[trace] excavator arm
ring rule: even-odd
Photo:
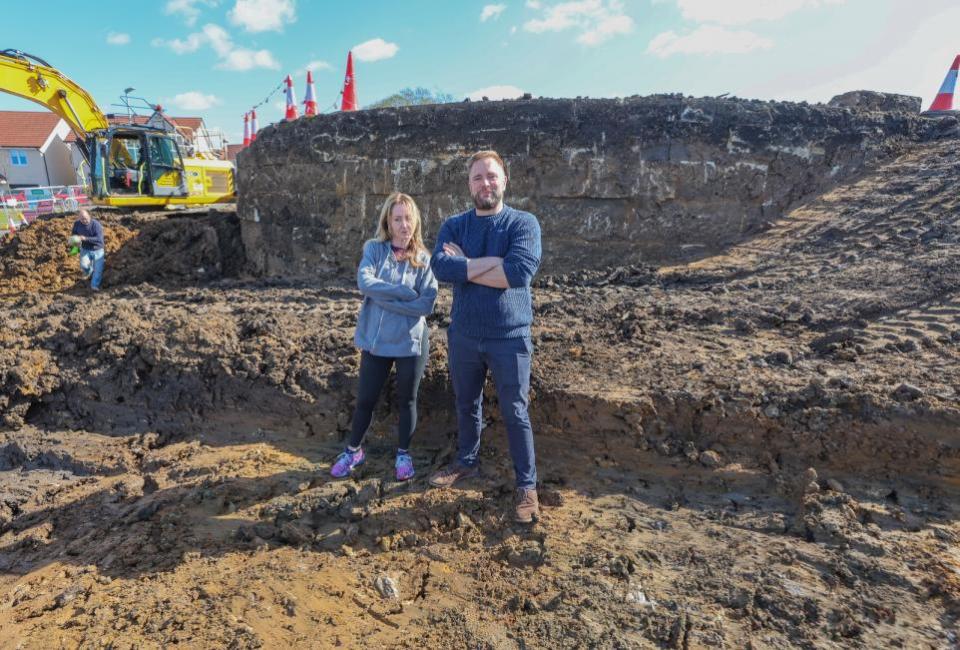
[[[83,143],[94,132],[106,130],[109,126],[108,120],[91,96],[82,88],[43,60],[17,50],[8,49],[0,51],[0,91],[15,95],[32,101],[44,106],[65,120]]]

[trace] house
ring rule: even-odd
[[[226,160],[236,163],[236,159],[239,152],[244,148],[244,144],[228,144],[226,148]]]
[[[0,111],[0,172],[6,179],[11,189],[30,187],[79,184],[78,178],[87,173],[83,167],[85,163],[76,141],[76,137],[66,122],[55,113],[31,111]]]

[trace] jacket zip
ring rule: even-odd
[[[385,266],[393,261],[392,268],[390,270],[390,283],[395,285],[396,274],[395,272],[400,263],[389,259],[393,255],[392,250],[384,260],[379,269],[376,277],[379,279],[385,279],[381,277]],[[381,307],[373,303],[372,306],[377,308],[380,312],[380,317],[378,321],[377,333],[375,334],[373,343],[371,347],[376,347],[379,340],[380,333],[382,329],[382,324],[385,314],[385,310]],[[399,277],[402,285],[403,275],[402,272]]]

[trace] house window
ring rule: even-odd
[[[27,166],[28,163],[26,154],[23,150],[11,149],[9,153],[10,153],[10,161],[13,166]]]

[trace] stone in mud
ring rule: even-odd
[[[309,543],[313,540],[314,536],[313,530],[299,522],[286,522],[279,527],[278,535],[278,539],[288,544],[296,546]]]
[[[790,352],[786,350],[778,350],[766,356],[767,362],[773,365],[782,365],[787,366],[792,364],[793,358]]]
[[[532,541],[525,541],[515,545],[507,543],[502,546],[499,555],[504,560],[510,565],[518,567],[529,566],[538,566],[544,562],[544,552],[539,543]]]
[[[382,598],[393,600],[400,600],[400,591],[394,579],[386,575],[380,575],[375,579],[374,584],[375,588]]]
[[[718,467],[722,464],[722,460],[719,454],[716,451],[708,450],[701,453],[699,457],[699,462],[705,467],[710,468],[714,468]]]
[[[842,493],[845,491],[843,486],[840,482],[835,479],[830,478],[826,480],[826,486],[831,490],[835,492]]]
[[[909,383],[903,382],[890,395],[897,400],[903,402],[914,401],[922,397],[924,393],[921,389]]]

